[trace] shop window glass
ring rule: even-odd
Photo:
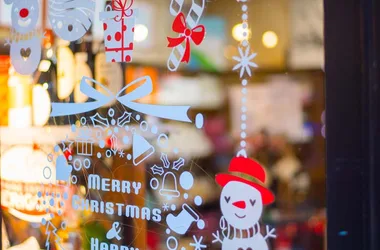
[[[163,249],[290,250],[326,250],[325,154],[323,4],[321,0],[194,1],[109,0],[105,2],[94,0],[5,0],[0,3],[0,132],[2,248],[121,250]]]

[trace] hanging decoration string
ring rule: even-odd
[[[247,88],[248,82],[247,78],[251,77],[252,73],[251,67],[256,69],[257,65],[251,61],[256,55],[256,53],[251,53],[250,48],[249,42],[248,15],[248,6],[244,3],[248,2],[245,0],[237,0],[238,2],[243,3],[241,8],[242,12],[241,19],[242,17],[242,33],[243,39],[238,46],[239,56],[234,56],[233,59],[238,63],[234,66],[233,70],[238,70],[242,86],[241,91],[242,95],[241,102],[241,123],[240,130],[241,128],[240,139],[240,149],[237,153],[237,156],[247,157],[246,146],[247,145],[246,141],[247,117],[247,109],[246,105],[247,99]]]

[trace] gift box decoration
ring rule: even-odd
[[[85,127],[80,132],[79,136],[76,140],[76,143],[77,155],[84,156],[91,156],[93,155],[93,151],[94,141],[91,137],[91,131],[89,128]]]
[[[77,155],[86,156],[92,156],[93,152],[93,148],[94,142],[92,139],[87,140],[83,139],[79,139],[77,140],[76,141]]]
[[[106,57],[106,62],[132,62],[132,57],[134,42],[133,44],[134,38],[135,20],[137,15],[136,10],[132,9],[133,0],[113,0],[111,5],[107,5],[106,10],[100,13],[100,20],[103,21],[104,38]]]

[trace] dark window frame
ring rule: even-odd
[[[327,238],[329,250],[348,250],[352,249],[371,250],[380,249],[379,239],[380,207],[380,182],[377,178],[380,174],[380,94],[379,90],[380,28],[380,2],[376,0],[325,0],[325,52],[326,64],[325,68],[326,76],[326,135],[327,179],[327,211],[328,227]]]

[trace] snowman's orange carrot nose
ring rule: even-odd
[[[234,205],[236,207],[237,207],[241,209],[245,209],[246,208],[246,204],[245,201],[237,201],[231,204]]]

